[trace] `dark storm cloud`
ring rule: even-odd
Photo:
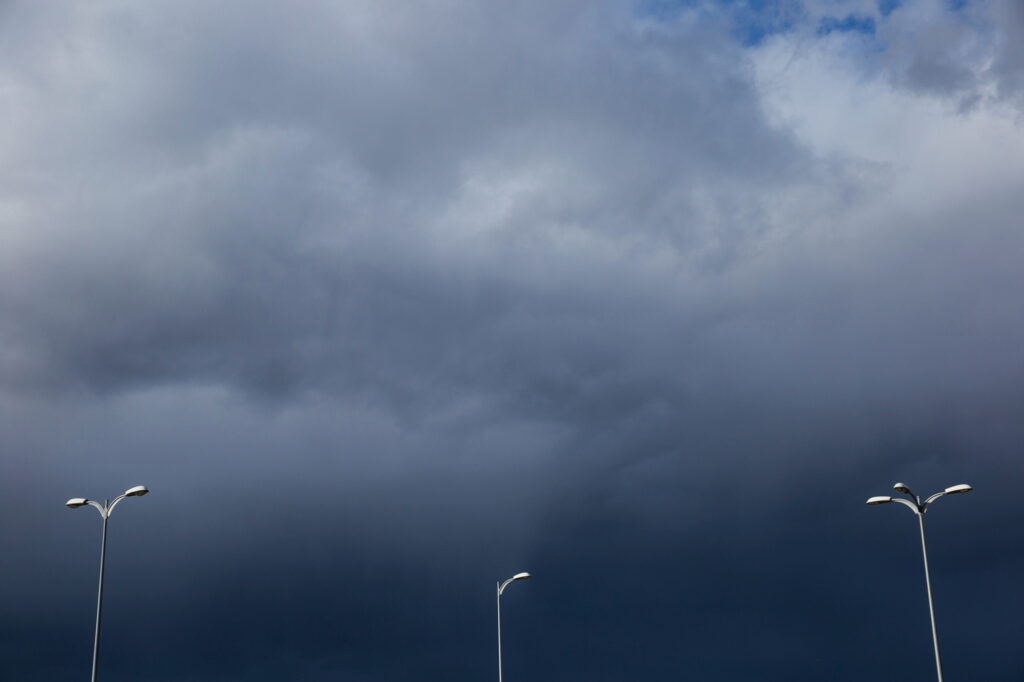
[[[102,667],[106,679],[476,679],[493,671],[493,580],[525,568],[537,576],[506,594],[507,679],[857,679],[890,676],[897,663],[925,672],[931,657],[913,518],[897,510],[862,506],[898,477],[929,491],[966,479],[979,494],[945,500],[928,517],[948,677],[1014,680],[1022,665],[1011,644],[1021,533],[988,534],[993,518],[1019,518],[1021,373],[1022,199],[1004,180],[1016,167],[1012,126],[949,140],[965,151],[955,165],[912,136],[973,129],[971,116],[908,121],[907,158],[828,146],[773,109],[772,82],[713,4],[657,17],[627,3],[409,4],[251,3],[2,7],[0,85],[9,122],[0,135],[0,438],[3,498],[14,511],[2,527],[1,676],[30,680],[78,674],[88,665],[99,521],[94,512],[60,506],[71,495],[105,496],[140,481],[154,493],[123,504],[112,518]],[[893,29],[893,64],[911,53],[922,65],[908,89],[959,99],[974,85],[948,71],[926,31],[915,42]],[[799,113],[840,141],[867,123],[811,107]],[[1012,23],[1006,23],[991,72],[1012,88]],[[813,104],[841,99],[850,79],[825,67]],[[909,21],[929,3],[903,3],[887,21]],[[966,45],[997,29],[945,28]],[[973,116],[993,115],[979,99]]]

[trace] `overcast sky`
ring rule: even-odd
[[[534,575],[502,596],[504,675],[506,682],[930,680],[935,674],[917,522],[902,506],[865,507],[900,479],[924,495],[966,481],[976,492],[939,500],[926,518],[943,671],[949,680],[1021,681],[1024,549],[1024,5],[1018,0],[559,0],[44,2],[0,2],[0,385],[0,679],[28,682],[86,678],[91,661],[101,522],[94,510],[63,507],[69,497],[111,498],[139,483],[153,493],[121,503],[110,518],[99,676],[106,682],[416,681],[475,682],[497,678],[495,582],[523,570]]]

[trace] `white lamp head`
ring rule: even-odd
[[[974,489],[968,484],[959,484],[946,488],[944,491],[945,494],[968,493]]]
[[[892,502],[892,497],[888,496],[877,496],[869,498],[866,502],[866,504],[871,505],[878,505]]]
[[[531,577],[530,573],[526,572],[522,572],[517,574],[512,577],[512,580],[516,580],[527,579]]]
[[[895,491],[906,494],[912,494],[910,489],[905,484],[901,482],[897,482],[893,487]]]
[[[125,491],[124,495],[127,497],[136,496],[142,496],[146,495],[149,491],[145,486],[139,485],[131,488]]]
[[[71,498],[66,502],[66,506],[70,508],[77,508],[83,506],[87,504],[88,500],[84,498]]]

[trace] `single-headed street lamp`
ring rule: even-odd
[[[111,502],[107,499],[102,503],[84,498],[71,498],[65,504],[71,508],[77,508],[86,505],[91,505],[99,511],[103,520],[101,547],[101,557],[97,603],[91,682],[96,682],[97,674],[98,649],[99,645],[105,556],[105,549],[107,533],[107,521],[115,506],[122,500],[126,498],[146,495],[150,491],[144,486],[139,485],[130,488]]]
[[[499,682],[502,682],[501,642],[501,625],[500,602],[501,595],[505,588],[512,582],[518,580],[526,579],[531,577],[528,572],[522,572],[516,574],[503,582],[497,582],[497,595],[498,645],[498,658]]]
[[[949,487],[929,497],[922,503],[920,497],[913,494],[911,490],[905,484],[897,482],[893,487],[896,492],[907,495],[910,499],[887,496],[877,496],[869,498],[866,503],[870,505],[878,505],[893,502],[901,503],[911,509],[918,517],[920,530],[928,599],[938,680],[938,682],[942,682],[942,675],[933,606],[923,524],[923,516],[930,504],[941,496],[950,494],[967,493],[974,489],[968,484],[960,484]]]

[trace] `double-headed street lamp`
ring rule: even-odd
[[[500,602],[501,595],[505,588],[512,582],[518,580],[527,579],[531,577],[528,572],[521,572],[502,582],[497,582],[497,617],[498,627],[497,631],[498,635],[498,660],[499,682],[502,682],[501,642],[501,625]]]
[[[130,488],[111,502],[107,499],[102,503],[84,498],[71,498],[65,504],[71,508],[77,508],[86,505],[91,505],[99,511],[103,520],[101,547],[101,558],[99,576],[99,584],[97,602],[91,682],[96,682],[97,676],[97,666],[100,631],[104,568],[105,562],[105,549],[107,533],[107,521],[115,506],[122,500],[126,498],[146,495],[150,491],[144,486],[139,485]]]
[[[901,503],[911,509],[918,517],[920,530],[928,599],[932,630],[936,666],[938,678],[938,682],[942,682],[942,675],[933,606],[923,524],[923,516],[932,502],[944,495],[970,492],[973,488],[966,484],[960,484],[949,487],[929,497],[922,503],[920,497],[913,494],[905,484],[897,482],[893,487],[896,492],[907,495],[910,499],[887,496],[877,496],[869,498],[866,503],[870,505],[878,505],[893,502]]]

